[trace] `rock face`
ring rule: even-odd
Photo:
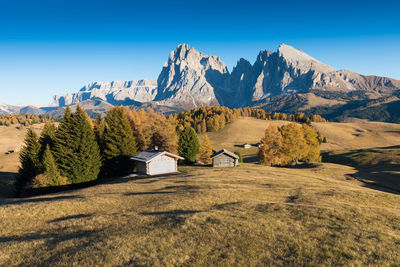
[[[245,106],[255,102],[259,102],[266,98],[283,94],[293,94],[301,92],[306,92],[310,90],[335,91],[349,92],[357,90],[361,90],[371,94],[384,95],[390,94],[395,90],[400,89],[400,82],[393,79],[373,76],[365,76],[346,70],[337,71],[332,67],[325,64],[311,57],[303,52],[288,45],[283,44],[279,46],[277,53],[264,50],[260,52],[254,64],[251,67],[248,62],[244,63],[244,60],[240,60],[232,72],[230,85],[235,92],[238,97],[232,102],[232,106]],[[238,102],[238,99],[243,99],[243,102]]]
[[[141,80],[137,81],[133,80],[131,81],[123,81],[101,82],[94,82],[87,85],[82,88],[76,93],[68,94],[60,96],[57,95],[53,97],[53,101],[51,106],[63,107],[64,106],[73,105],[90,99],[93,100],[102,100],[114,105],[131,105],[142,102],[153,101],[157,93],[157,83],[153,80]]]
[[[227,85],[229,74],[227,68],[220,58],[215,56],[205,55],[192,48],[185,44],[178,46],[175,50],[171,52],[168,61],[164,66],[157,80],[158,89],[158,93],[155,100],[167,105],[194,107],[208,105],[224,105],[224,99],[229,91]]]
[[[124,82],[117,81],[109,82],[95,82],[85,86],[79,92],[62,96],[54,96],[52,106],[61,107],[74,104],[88,100],[102,100],[114,105],[134,105],[139,106],[150,103],[157,105],[188,109],[208,105],[221,105],[233,108],[255,105],[274,99],[298,99],[287,97],[276,98],[277,96],[309,93],[313,91],[350,94],[355,91],[360,91],[370,99],[385,97],[400,89],[400,81],[384,77],[370,76],[365,76],[346,70],[337,71],[332,67],[321,62],[302,51],[285,44],[280,45],[276,52],[261,50],[253,64],[244,59],[240,59],[230,74],[226,66],[219,57],[203,54],[183,43],[170,53],[168,60],[164,65],[157,81],[151,80],[144,80]]]
[[[17,114],[26,114],[41,115],[45,114],[45,110],[42,109],[37,107],[31,106],[17,106],[0,103],[0,115]]]

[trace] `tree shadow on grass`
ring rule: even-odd
[[[322,157],[324,162],[336,163],[353,167],[357,172],[348,176],[363,182],[365,187],[385,192],[396,194],[400,194],[400,163],[398,160],[394,160],[396,156],[400,154],[400,150],[396,151],[400,146],[392,146],[388,147],[384,147],[365,149],[361,149],[339,152],[325,152]]]
[[[48,223],[55,223],[59,222],[66,221],[74,219],[78,219],[87,218],[92,216],[92,214],[79,214],[75,215],[61,217],[53,220],[48,221]]]
[[[143,212],[139,214],[149,216],[154,215],[180,215],[193,214],[201,212],[203,212],[203,210],[171,210],[169,211],[165,211],[147,212]]]
[[[167,227],[177,227],[185,223],[186,220],[191,216],[197,213],[204,212],[201,210],[172,210],[168,211],[162,211],[148,212],[144,212],[140,213],[141,215],[148,216],[157,216],[157,220],[150,224],[154,227],[158,227],[162,226]]]
[[[5,198],[12,197],[14,193],[15,187],[14,188],[15,175],[18,173],[12,172],[0,172],[0,198]]]
[[[11,200],[7,199],[0,199],[0,206],[9,205],[17,205],[27,203],[33,203],[50,202],[64,200],[81,199],[85,198],[84,197],[77,195],[68,195],[66,196],[58,196],[48,197],[36,198],[16,199]]]
[[[154,195],[161,194],[159,195],[166,194],[173,194],[177,192],[171,191],[153,191],[151,192],[132,192],[126,193],[123,195],[128,196],[145,195]]]
[[[29,265],[34,266],[46,266],[59,265],[63,257],[68,255],[70,262],[78,262],[86,249],[90,249],[97,244],[107,239],[107,233],[103,229],[71,231],[70,226],[62,229],[56,229],[48,230],[44,233],[41,231],[36,233],[20,235],[12,235],[4,237],[0,237],[0,244],[10,244],[22,242],[32,242],[32,249],[35,250],[35,257],[31,257],[31,251],[28,251]],[[35,245],[36,241],[40,241],[40,249],[36,249]],[[14,261],[11,257],[9,264],[5,265],[11,266]],[[65,261],[64,263],[61,265],[65,265]]]
[[[156,195],[161,194],[159,195],[167,194],[186,193],[193,193],[197,191],[200,187],[196,186],[184,185],[179,185],[177,186],[167,186],[158,191],[138,192],[131,192],[123,194],[126,196],[147,195]],[[168,191],[163,191],[166,190]]]
[[[298,164],[285,166],[285,168],[298,169],[310,169],[319,167],[322,164],[316,163],[310,163],[302,162]]]
[[[59,242],[65,241],[79,237],[84,237],[96,231],[90,230],[80,230],[82,231],[78,231],[70,233],[55,232],[39,233],[30,234],[18,235],[13,235],[4,237],[0,237],[0,243],[19,242],[33,241],[46,239],[49,240],[56,240]]]
[[[251,154],[243,156],[242,161],[243,159],[243,163],[258,163],[258,155],[256,154]]]

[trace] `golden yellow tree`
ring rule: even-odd
[[[303,124],[302,128],[306,145],[307,143],[305,154],[302,159],[303,161],[308,162],[319,162],[321,161],[320,150],[320,144],[318,134],[314,129],[309,126],[305,124]]]
[[[274,124],[270,124],[268,128],[266,129],[264,137],[261,140],[261,144],[259,148],[259,154],[258,152],[259,160],[260,164],[269,165],[269,166],[276,165],[280,165],[283,160],[282,148],[283,150],[283,139],[278,127]]]
[[[209,164],[211,163],[211,159],[210,158],[213,152],[213,149],[209,139],[207,135],[205,135],[202,141],[200,151],[200,155],[199,157],[201,161],[205,164]]]
[[[305,156],[307,152],[307,146],[306,142],[304,138],[304,134],[301,126],[294,122],[289,124],[288,124],[281,127],[281,132],[283,139],[283,147],[282,151],[284,155],[282,165],[295,164]]]

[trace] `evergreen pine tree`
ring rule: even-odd
[[[65,114],[58,127],[56,133],[54,147],[54,156],[61,175],[66,176],[71,183],[77,183],[91,181],[97,179],[101,164],[101,161],[99,149],[91,124],[87,115],[81,107],[77,106],[76,112],[72,115],[69,107],[66,108]]]
[[[180,156],[184,157],[186,161],[190,163],[194,163],[196,159],[196,157],[199,152],[200,147],[199,140],[197,134],[193,128],[189,126],[186,126],[183,131],[179,133],[179,140],[178,151]]]
[[[40,151],[40,155],[39,157],[42,162],[43,156],[47,146],[49,146],[51,150],[52,149],[54,145],[54,142],[57,128],[56,127],[53,122],[49,121],[47,121],[44,126],[40,137],[39,140],[41,147]]]
[[[30,182],[31,182],[34,177],[39,174],[41,169],[40,165],[39,154],[40,150],[40,146],[37,135],[31,127],[27,132],[24,143],[24,147],[21,150],[19,158],[20,158],[20,167],[17,175],[15,184],[16,190],[16,194],[19,195],[24,187]]]
[[[129,157],[134,156],[137,152],[136,144],[127,114],[125,112],[123,107],[114,107],[108,111],[105,120],[106,124],[103,135],[104,143],[103,158],[104,162],[103,173],[107,176],[117,176],[129,174],[133,169],[133,164]]]
[[[264,137],[261,140],[261,144],[258,155],[259,157],[259,162],[262,164],[271,166],[274,165],[280,165],[282,162],[282,157],[283,139],[281,134],[277,126],[271,123],[267,129],[266,129]]]
[[[97,142],[100,150],[101,156],[104,149],[104,132],[106,125],[105,119],[103,118],[97,117],[94,123],[94,131],[96,139]]]
[[[49,180],[49,184],[46,186],[55,186],[60,185],[60,178],[56,163],[53,156],[49,145],[47,145],[43,155],[43,159],[42,161],[44,174],[48,176]]]
[[[210,164],[211,162],[211,158],[210,158],[213,153],[213,149],[209,139],[207,135],[205,135],[202,142],[200,150],[200,160],[205,164]]]

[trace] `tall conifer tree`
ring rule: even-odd
[[[56,163],[53,156],[49,145],[47,145],[43,155],[43,159],[42,161],[44,174],[48,176],[49,180],[49,182],[48,186],[55,186],[60,185],[60,178]]]
[[[179,142],[178,151],[180,156],[184,157],[187,162],[191,163],[195,162],[197,154],[199,153],[200,146],[198,137],[196,132],[192,127],[188,126],[187,125],[183,131],[179,133]]]
[[[132,171],[134,166],[130,158],[137,153],[136,143],[133,134],[128,117],[123,107],[114,107],[108,111],[105,120],[105,126],[103,134],[103,140],[104,148],[102,152],[104,161],[103,172],[105,176],[118,176],[128,174]]]
[[[47,146],[49,146],[50,150],[53,148],[54,144],[55,137],[57,128],[56,127],[53,122],[49,121],[47,121],[44,126],[40,137],[39,140],[41,146],[40,153],[40,160],[44,159],[43,158],[43,156]]]
[[[37,175],[41,172],[41,166],[39,158],[40,146],[37,135],[31,127],[27,132],[24,143],[24,147],[21,149],[20,156],[20,167],[16,179],[15,188],[16,186],[16,194],[19,195],[24,187]]]
[[[67,107],[64,117],[61,121],[56,133],[54,148],[54,155],[61,174],[69,179],[71,183],[77,183],[89,181],[97,179],[101,164],[101,161],[99,149],[91,124],[87,115],[81,107],[77,106],[76,112],[72,115],[69,107]]]

